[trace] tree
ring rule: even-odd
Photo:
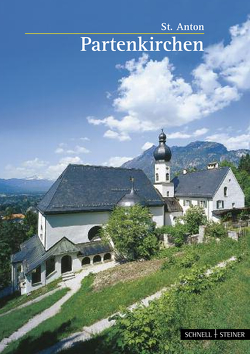
[[[241,157],[238,168],[239,171],[246,171],[249,175],[250,173],[250,156],[249,154],[245,154],[247,155]]]
[[[187,228],[187,232],[193,234],[197,234],[199,231],[199,226],[202,225],[206,224],[207,220],[205,213],[203,208],[198,206],[191,206],[186,212],[186,213],[183,218]]]
[[[122,257],[124,257],[129,260],[134,260],[142,258],[147,259],[158,250],[159,244],[156,236],[155,235],[155,224],[152,220],[152,216],[147,208],[145,208],[139,205],[128,208],[116,207],[110,217],[107,224],[103,228],[101,232],[101,237],[106,240],[110,237],[114,243],[116,249]]]
[[[1,268],[0,275],[0,288],[4,287],[10,283],[11,274],[10,267],[10,259],[11,255],[19,251],[19,247],[21,243],[25,241],[27,237],[25,230],[22,224],[18,223],[14,223],[11,221],[1,221],[0,224],[0,270]]]
[[[177,221],[174,226],[171,226],[169,225],[162,228],[163,229],[165,234],[169,234],[170,235],[172,239],[170,242],[173,242],[176,247],[179,247],[183,245],[185,241],[186,237],[188,233],[187,226],[179,221]]]
[[[27,230],[26,235],[29,237],[31,237],[37,234],[38,220],[38,215],[35,213],[31,211],[28,211],[25,216],[23,224],[26,230]]]

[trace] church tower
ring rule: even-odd
[[[171,166],[170,162],[172,154],[170,148],[166,144],[166,136],[162,128],[162,132],[159,136],[159,143],[158,147],[154,150],[155,168],[155,182],[154,187],[160,192],[163,197],[174,197],[174,186],[171,180]]]

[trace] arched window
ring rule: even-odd
[[[99,235],[101,228],[100,226],[95,226],[91,228],[88,233],[88,237],[89,241],[93,241],[100,240],[100,236]]]
[[[169,181],[169,173],[166,173],[166,181]]]
[[[72,260],[71,256],[67,255],[66,255],[62,257],[61,262],[61,273],[66,273],[64,272],[72,271]]]
[[[93,259],[93,263],[96,263],[101,262],[101,256],[99,255],[95,255]]]
[[[160,174],[156,173],[156,179],[155,177],[156,181],[159,181],[159,175]]]
[[[104,261],[112,260],[111,259],[111,254],[110,253],[106,253],[104,256]]]
[[[224,187],[224,196],[226,197],[228,194],[228,188],[226,187]]]
[[[88,257],[84,257],[86,258],[83,258],[82,262],[82,266],[90,264],[90,258]]]
[[[55,259],[56,258],[53,257],[49,258],[46,262],[46,277],[50,274],[55,271]]]

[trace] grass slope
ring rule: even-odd
[[[14,311],[1,317],[0,318],[0,340],[9,336],[21,327],[33,317],[46,309],[50,307],[59,300],[67,293],[68,289],[64,288],[64,289],[59,290],[55,293],[36,303],[29,305],[26,307]]]
[[[40,296],[45,294],[50,291],[56,289],[58,286],[59,282],[61,282],[61,278],[58,279],[52,282],[47,285],[40,288],[34,291],[29,295],[22,295],[15,293],[13,295],[0,299],[0,314],[4,313],[17,307]]]
[[[83,280],[81,289],[64,304],[60,313],[37,327],[30,332],[20,340],[10,345],[3,353],[23,353],[24,349],[26,354],[36,352],[52,345],[61,339],[66,337],[70,334],[80,330],[84,326],[89,325],[118,311],[121,306],[127,306],[157,291],[163,287],[173,284],[183,270],[174,264],[164,271],[160,270],[143,278],[125,282],[121,281],[112,286],[104,288],[99,291],[93,291],[92,287],[94,276],[91,275]],[[214,242],[209,244],[186,246],[181,249],[185,253],[195,250],[200,255],[200,259],[196,264],[200,266],[205,265],[211,266],[215,265],[220,261],[242,252],[246,249],[246,241],[250,242],[249,237],[238,243],[229,239],[224,240],[219,243]],[[163,253],[172,253],[175,251],[171,250]],[[188,273],[188,268],[184,272]]]
[[[249,295],[250,291],[250,260],[248,255],[241,263],[235,264],[233,269],[229,271],[226,280],[209,290],[205,291],[199,295],[191,295],[189,300],[182,311],[186,314],[182,319],[182,328],[194,328],[201,329],[205,328],[212,329],[245,329],[250,328]],[[250,341],[228,340],[219,340],[209,341],[182,341],[182,347],[177,354],[219,354],[223,353],[228,354],[241,354],[250,353]],[[114,350],[112,339],[112,329],[108,329],[98,336],[84,343],[80,343],[70,349],[64,351],[61,353],[74,354],[84,353],[99,354],[120,354]]]

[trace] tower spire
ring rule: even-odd
[[[173,184],[171,181],[171,165],[170,163],[172,154],[170,148],[166,144],[166,135],[163,129],[161,129],[161,133],[159,135],[159,145],[155,148],[154,152],[155,166],[155,188],[161,193],[163,197],[174,197],[174,189]]]

